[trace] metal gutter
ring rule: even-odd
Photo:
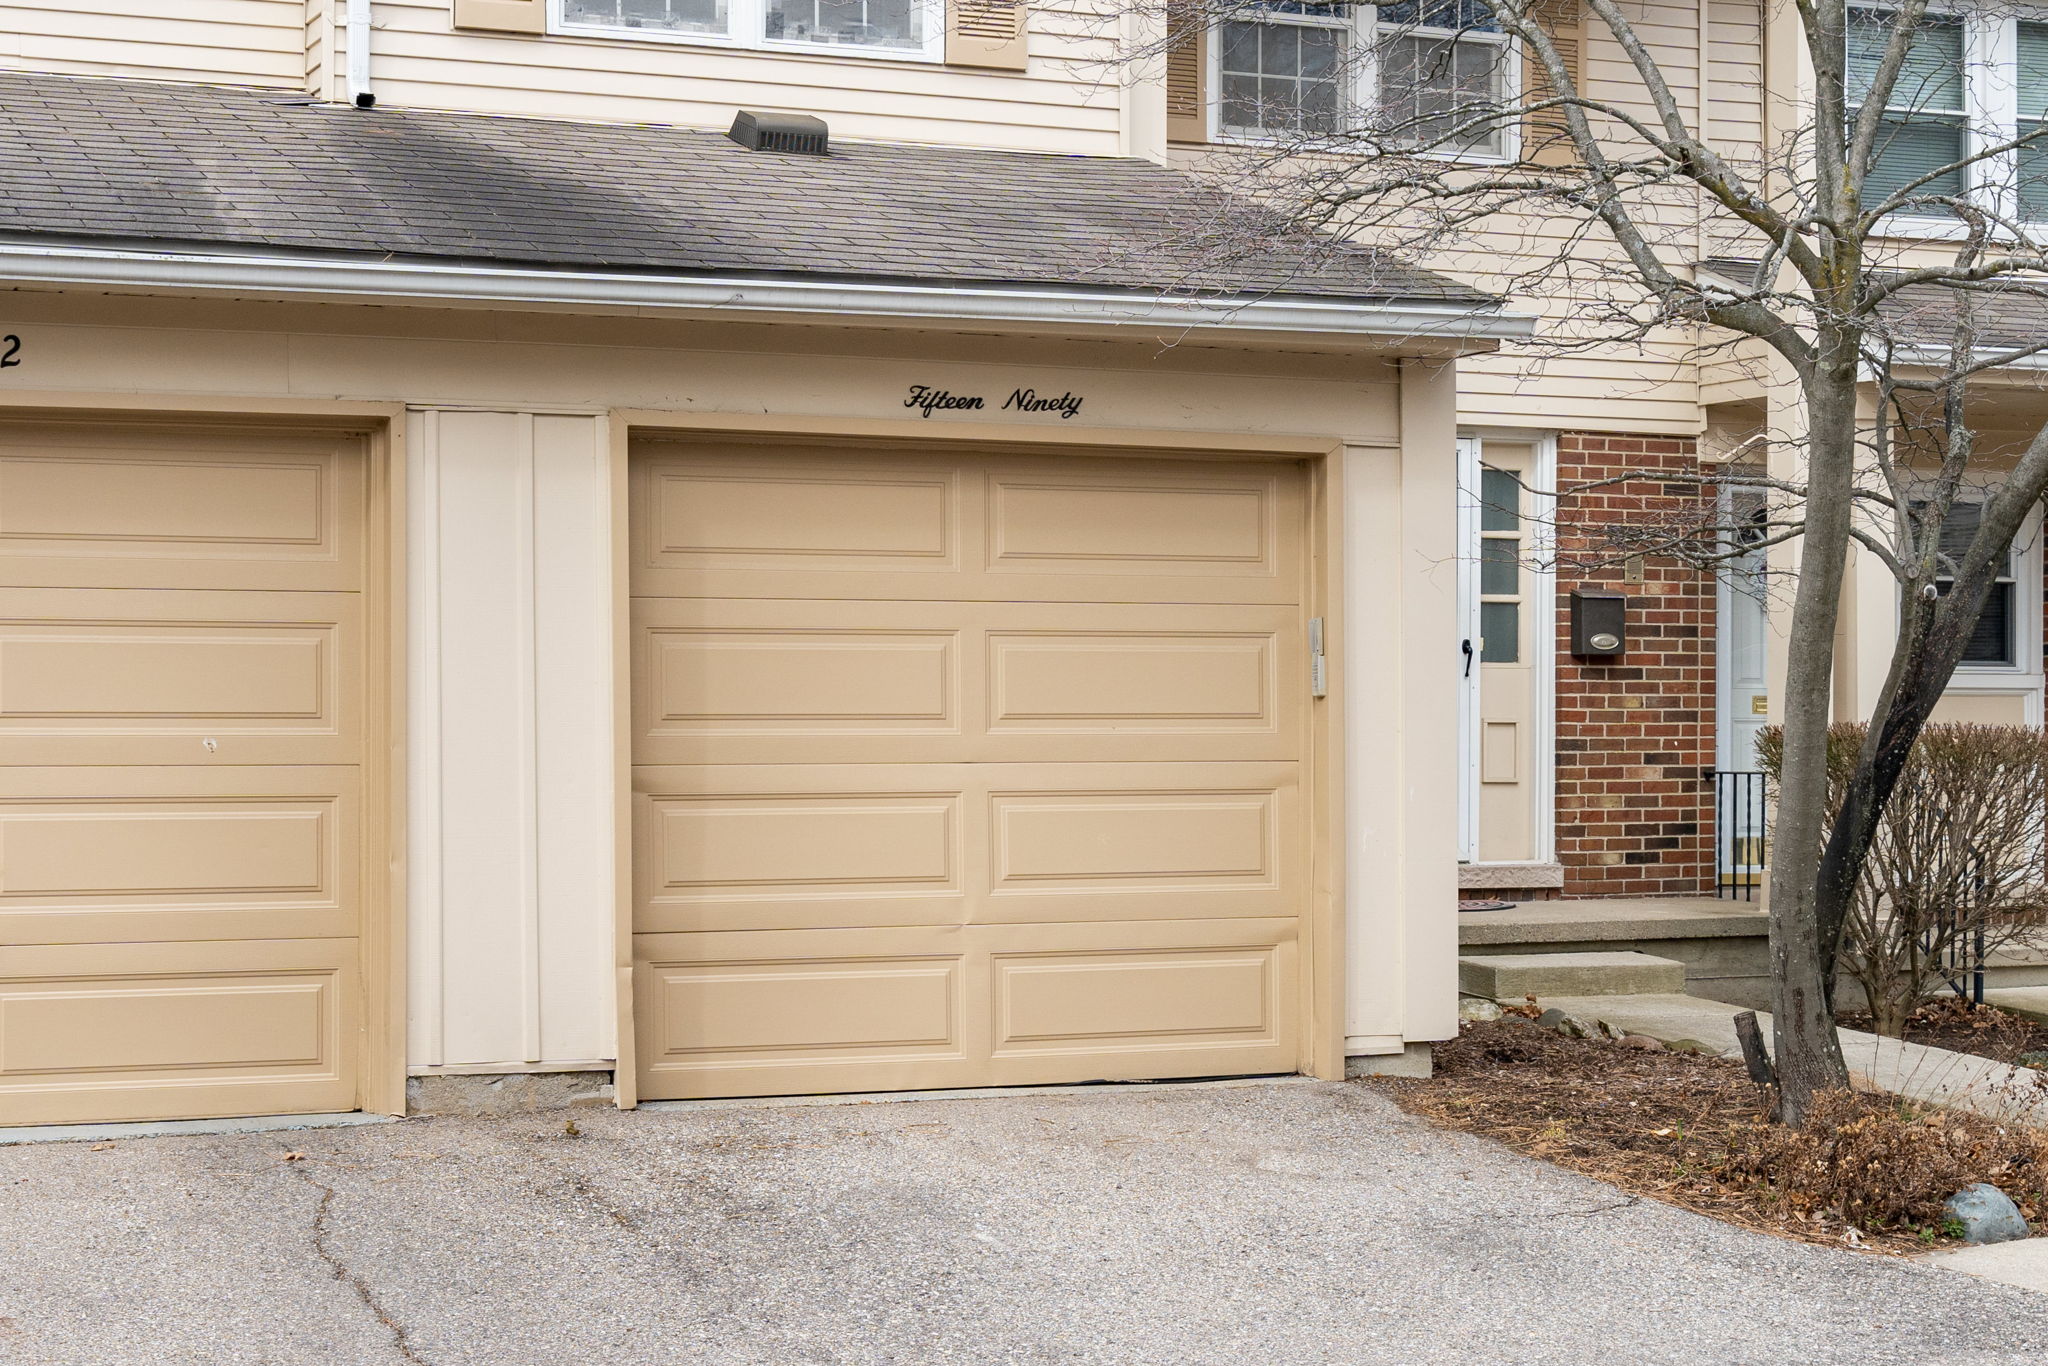
[[[1895,352],[1896,364],[1903,366],[1919,365],[1934,369],[1946,370],[1955,360],[1952,348],[1939,343],[1909,343],[1898,346]],[[2038,352],[2005,363],[1980,373],[1987,376],[2003,372],[2048,370],[2048,352]],[[2019,348],[2015,346],[1979,346],[1972,355],[1987,358],[2004,355]],[[1867,364],[1860,367],[1865,382],[1875,382],[1875,372]]]
[[[1467,342],[1514,340],[1532,335],[1534,317],[1452,304],[1323,300],[1298,297],[1206,298],[1048,286],[1012,287],[624,273],[395,261],[338,260],[309,255],[242,255],[0,243],[0,284],[163,289],[217,293],[386,299],[429,303],[590,307],[636,311],[1023,324],[1121,329],[1142,326],[1224,332]]]

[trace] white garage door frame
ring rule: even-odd
[[[310,400],[241,395],[116,394],[90,391],[25,389],[0,393],[0,419],[136,424],[157,421],[185,426],[290,426],[363,435],[369,467],[364,643],[366,676],[373,681],[365,690],[365,788],[360,861],[363,898],[359,952],[363,1002],[360,1031],[357,1110],[398,1115],[405,1114],[406,932],[406,688],[404,404]]]
[[[628,461],[632,443],[647,437],[780,437],[841,447],[854,456],[880,448],[938,453],[963,448],[1014,454],[1146,458],[1180,461],[1268,459],[1303,463],[1306,479],[1307,616],[1325,621],[1325,653],[1331,661],[1342,659],[1342,441],[1257,434],[1091,428],[1054,430],[1012,423],[935,424],[909,420],[759,416],[616,409],[610,416],[611,456],[615,885],[615,958],[618,1053],[616,1077],[620,1107],[636,1105],[632,800],[631,610]],[[1311,705],[1306,749],[1305,816],[1310,836],[1309,903],[1303,916],[1299,1017],[1303,1022],[1298,1071],[1334,1080],[1344,1076],[1343,889],[1346,885],[1343,796],[1344,670],[1330,669],[1327,696]]]

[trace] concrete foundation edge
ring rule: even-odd
[[[1433,1045],[1429,1043],[1408,1043],[1399,1053],[1353,1056],[1346,1059],[1346,1078],[1378,1076],[1427,1079],[1433,1073]]]
[[[573,1071],[437,1074],[409,1076],[406,1090],[408,1115],[463,1117],[494,1117],[529,1114],[580,1106],[615,1106],[617,1101],[612,1071],[580,1070]]]

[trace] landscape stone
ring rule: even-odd
[[[1620,1042],[1626,1046],[1647,1051],[1663,1051],[1665,1047],[1663,1043],[1651,1037],[1637,1034],[1628,1034],[1621,1037]]]
[[[1677,1053],[1686,1053],[1709,1057],[1718,1057],[1722,1055],[1722,1050],[1714,1048],[1696,1039],[1685,1038],[1671,1041],[1665,1045],[1667,1050]]]
[[[2012,1241],[2029,1237],[2030,1229],[2014,1202],[1998,1188],[1987,1183],[1975,1183],[1950,1197],[1944,1207],[1947,1214],[1962,1225],[1962,1241],[1975,1245]]]
[[[1496,1002],[1478,997],[1465,997],[1460,999],[1459,1014],[1460,1019],[1470,1021],[1490,1021],[1500,1019],[1503,1013],[1501,1008]]]

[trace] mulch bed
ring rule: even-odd
[[[1959,997],[1950,997],[1923,1005],[1908,1018],[1904,1038],[1909,1042],[1975,1055],[2007,1063],[2020,1063],[2023,1054],[2040,1054],[2048,1061],[2048,1027],[2018,1014],[1989,1005],[1977,1006]],[[1862,1012],[1839,1012],[1836,1019],[1839,1027],[1871,1033],[1871,1016]]]
[[[1458,1039],[1437,1046],[1434,1076],[1427,1080],[1371,1079],[1406,1110],[1439,1124],[1494,1139],[1521,1152],[1613,1184],[1628,1192],[1792,1239],[1891,1254],[1917,1253],[1949,1238],[1936,1217],[1875,1219],[1844,1215],[1838,1170],[1820,1179],[1820,1195],[1789,1188],[1781,1173],[1801,1167],[1839,1167],[1833,1158],[1784,1160],[1783,1131],[1768,1124],[1761,1095],[1739,1062],[1558,1034],[1512,1016],[1498,1021],[1467,1023]],[[1918,1143],[1922,1132],[1941,1135],[1948,1149],[1991,1142],[2010,1148],[2010,1132],[1972,1115],[1910,1113],[1890,1096],[1843,1096],[1827,1128],[1831,1135],[1868,1127]],[[2014,1190],[2030,1220],[2043,1212]],[[1896,1162],[1902,1167],[1917,1165],[1915,1155]]]

